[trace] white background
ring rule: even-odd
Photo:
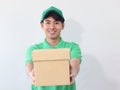
[[[39,21],[41,16],[42,11],[52,5],[57,7],[61,9],[66,19],[66,26],[62,34],[64,40],[73,41],[77,42],[80,46],[82,51],[82,59],[81,68],[79,73],[76,79],[77,83],[77,90],[120,90],[120,39],[119,41],[120,35],[120,0],[0,0],[0,90],[30,90],[30,80],[26,74],[25,67],[25,54],[28,47],[33,44],[40,42],[44,39],[44,34],[39,25]]]

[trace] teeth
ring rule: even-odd
[[[55,31],[48,31],[51,33],[55,33]]]

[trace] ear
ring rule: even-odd
[[[63,30],[65,26],[64,21],[62,24],[62,30]]]
[[[40,23],[40,27],[43,28],[43,23]]]

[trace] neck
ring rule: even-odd
[[[60,40],[60,38],[56,39],[52,39],[46,38],[47,42],[51,45],[54,46],[58,44]]]

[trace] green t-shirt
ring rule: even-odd
[[[69,48],[70,50],[70,56],[71,60],[73,58],[79,58],[81,61],[81,51],[78,44],[77,44],[73,42],[66,42],[61,39],[63,38],[61,38],[59,43],[55,46],[52,46],[49,44],[48,43],[46,40],[46,39],[41,43],[33,45],[32,46],[28,48],[26,55],[26,59],[25,62],[26,64],[30,62],[32,62],[32,55],[31,55],[33,50],[38,49],[48,49],[55,48],[53,49],[58,48]],[[69,85],[65,85],[55,86],[35,86],[33,85],[31,86],[32,90],[76,90],[76,86],[74,82],[73,84]]]

